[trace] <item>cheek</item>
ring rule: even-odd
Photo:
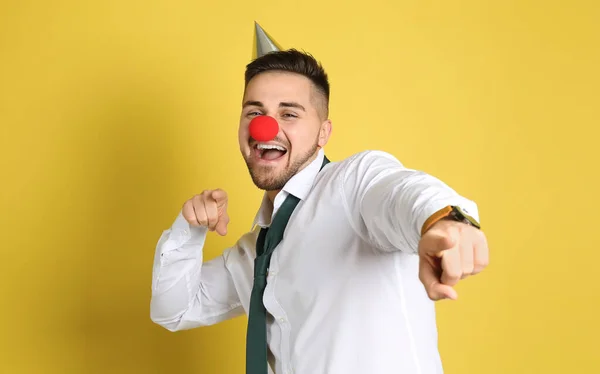
[[[238,136],[240,141],[245,140],[243,141],[247,140],[248,136],[248,123],[247,125],[246,121],[242,121],[239,126],[238,129]]]
[[[312,147],[316,141],[318,134],[313,132],[303,131],[288,131],[285,135],[290,143],[292,147],[293,153],[302,153],[306,151]]]

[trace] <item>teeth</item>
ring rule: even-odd
[[[282,147],[277,145],[265,144],[258,144],[257,147],[260,150],[275,149],[281,151],[285,151],[285,148]]]

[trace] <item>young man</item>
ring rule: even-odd
[[[247,345],[247,373],[343,374],[442,373],[442,367],[437,347],[437,334],[433,300],[458,297],[452,287],[462,278],[480,272],[489,262],[486,238],[477,226],[477,206],[434,177],[405,167],[391,155],[378,151],[365,151],[338,162],[328,162],[323,150],[330,136],[332,125],[328,117],[329,84],[326,73],[312,56],[293,50],[275,52],[259,57],[247,66],[246,82],[239,127],[239,146],[255,185],[266,191],[253,228],[216,259],[204,262],[202,250],[209,230],[224,236],[228,231],[227,194],[221,190],[205,191],[187,200],[171,228],[163,233],[157,244],[153,274],[151,319],[171,332],[214,324],[243,314],[249,314]],[[272,141],[260,142],[250,137],[249,124],[257,116],[270,116],[277,120],[280,130]]]

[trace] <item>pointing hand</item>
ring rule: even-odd
[[[211,231],[216,231],[219,235],[223,236],[227,234],[227,226],[229,222],[229,217],[227,213],[227,204],[228,200],[227,193],[219,189],[214,190],[206,190],[200,194],[194,196],[185,202],[182,209],[183,216],[190,225],[198,227],[207,227]]]
[[[489,251],[486,238],[482,231],[476,228],[460,222],[448,220],[441,220],[432,226],[422,237],[419,243],[419,252],[420,260],[419,277],[425,288],[430,299],[435,300],[446,299],[446,298],[455,300],[458,296],[453,287],[462,279],[480,272],[489,264]]]

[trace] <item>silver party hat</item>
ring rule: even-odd
[[[277,51],[281,50],[277,44],[277,43],[272,40],[255,20],[255,27],[256,49],[256,58],[260,57],[270,52]]]

